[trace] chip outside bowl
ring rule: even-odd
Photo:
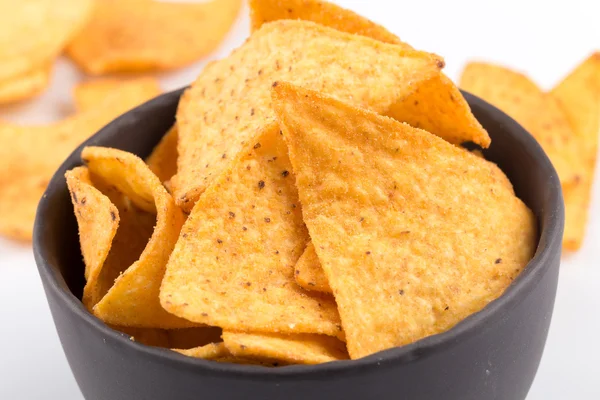
[[[80,302],[84,282],[77,227],[64,177],[65,171],[81,164],[80,153],[85,144],[114,147],[146,157],[173,123],[178,101],[183,89],[160,96],[118,118],[79,147],[56,172],[39,206],[34,231],[34,254],[59,337],[73,373],[86,399],[112,400],[213,399],[417,399],[421,400],[524,399],[531,385],[542,355],[553,310],[559,268],[564,217],[562,194],[555,170],[539,145],[520,125],[500,111],[476,97],[465,93],[473,112],[492,137],[492,146],[484,152],[487,158],[498,163],[514,185],[516,193],[533,211],[538,219],[540,237],[537,252],[526,268],[501,297],[446,332],[428,337],[409,345],[380,352],[359,360],[334,362],[320,365],[270,368],[220,363],[186,357],[166,349],[149,347],[132,341],[127,335],[114,331],[89,313]]]

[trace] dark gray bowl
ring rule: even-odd
[[[252,366],[226,364],[190,358],[165,349],[149,347],[130,341],[128,337],[111,329],[85,310],[80,301],[84,281],[77,226],[64,177],[65,171],[80,164],[80,152],[84,145],[110,146],[146,156],[172,124],[181,90],[159,97],[121,116],[87,141],[70,156],[55,174],[38,208],[34,236],[35,257],[57,330],[70,366],[86,399],[110,400],[225,399],[312,399],[374,399],[461,400],[524,399],[535,376],[547,336],[556,292],[564,217],[562,194],[555,170],[537,142],[517,123],[499,110],[469,94],[465,95],[476,116],[492,136],[492,146],[484,154],[499,165],[511,180],[518,195],[536,214],[540,229],[540,238],[536,254],[525,270],[501,297],[447,332],[429,337],[409,345],[384,351],[362,359],[311,366],[293,366],[270,369]]]

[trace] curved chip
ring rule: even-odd
[[[111,325],[111,328],[126,334],[130,336],[130,340],[139,343],[149,346],[168,348],[169,346],[169,335],[167,330],[151,328],[138,328],[117,326]]]
[[[189,212],[200,195],[221,172],[227,168],[246,143],[273,125],[274,117],[271,105],[270,88],[278,80],[287,80],[318,89],[376,111],[384,112],[398,99],[412,92],[418,84],[436,74],[443,65],[443,59],[429,53],[415,51],[327,28],[311,22],[284,20],[265,24],[227,58],[209,64],[182,97],[177,112],[179,136],[178,150],[179,154],[177,173],[171,181],[176,202]]]
[[[146,162],[154,174],[163,182],[167,182],[177,173],[177,163],[178,155],[177,151],[178,135],[177,125],[174,125],[165,135],[146,160]]]
[[[90,173],[99,177],[125,195],[135,207],[150,213],[156,213],[156,225],[151,237],[138,259],[117,278],[111,288],[93,308],[94,314],[107,323],[123,326],[158,328],[176,328],[193,326],[193,324],[169,314],[160,306],[158,295],[166,264],[174,246],[185,218],[157,177],[150,171],[145,163],[133,154],[114,149],[95,147],[86,147],[82,152],[82,158],[89,169]]]
[[[564,185],[563,189],[566,216],[563,243],[564,248],[571,251],[576,251],[581,247],[585,234],[590,205],[592,187],[594,178],[600,131],[600,52],[596,52],[585,60],[551,91],[551,95],[558,99],[561,107],[565,112],[573,131],[576,140],[580,145],[581,154],[586,161],[585,166],[574,182]]]
[[[204,327],[185,328],[168,330],[167,332],[169,340],[169,347],[177,349],[189,349],[204,346],[208,344],[222,341],[221,337],[222,333],[222,329],[217,327],[203,326]]]
[[[88,73],[99,74],[114,72],[134,72],[171,69],[189,64],[212,52],[221,42],[237,17],[241,4],[241,0],[215,0],[195,4],[140,0],[100,0],[90,22],[70,44],[67,49],[67,54]]]
[[[287,144],[306,223],[315,249],[337,302],[351,359],[359,358],[387,348],[403,345],[446,330],[498,297],[527,264],[534,252],[537,243],[536,222],[532,213],[497,176],[497,167],[427,132],[308,90],[281,83],[273,91],[275,110]]]
[[[345,344],[338,339],[324,335],[306,334],[283,335],[279,334],[261,334],[225,331],[222,336],[224,345],[230,353],[237,357],[253,359],[267,359],[280,361],[290,364],[316,364],[349,359]]]
[[[87,167],[78,167],[69,171],[65,175],[79,228],[80,245],[85,265],[86,288],[96,285],[96,281],[108,255],[119,224],[119,213],[117,208],[110,199],[92,185]],[[83,302],[87,304],[86,297],[85,290]]]
[[[488,134],[472,113],[468,104],[454,83],[441,72],[426,82],[419,85],[413,93],[397,101],[385,114],[402,122],[406,122],[413,126],[424,129],[441,137],[451,143],[459,145],[465,142],[474,142],[487,149],[491,141]],[[315,0],[251,0],[250,4],[251,26],[254,31],[267,22],[284,19],[297,19],[311,21],[341,31],[368,37],[387,43],[395,44],[409,50],[413,48],[383,27],[351,11],[325,1]]]
[[[55,59],[71,39],[84,25],[90,16],[95,2],[91,0],[21,0],[17,1],[0,1],[0,82],[5,82],[32,72]]]
[[[0,81],[0,104],[6,104],[24,100],[34,96],[40,93],[48,86],[52,72],[52,66],[45,66],[43,67],[39,67],[20,75],[14,76],[6,80]]]
[[[285,145],[276,125],[250,143],[233,163],[231,169],[224,172],[203,195],[194,208],[182,230],[179,240],[168,263],[160,294],[161,303],[166,310],[187,320],[227,329],[260,332],[315,333],[342,336],[336,304],[332,298],[303,290],[294,283],[294,266],[308,239]]]
[[[535,137],[549,157],[558,173],[561,183],[573,182],[581,172],[584,167],[579,144],[574,136],[573,131],[565,114],[555,97],[543,92],[534,82],[524,75],[500,66],[483,63],[469,63],[463,71],[460,82],[461,88],[478,96],[504,111],[518,122]]]
[[[31,240],[37,204],[54,172],[76,147],[109,122],[126,111],[155,96],[160,93],[147,90],[147,84],[141,80],[132,80],[115,87],[114,93],[99,99],[95,107],[84,110],[62,121],[44,126],[23,126],[11,123],[0,123],[0,166],[0,234],[16,239],[26,241]]]

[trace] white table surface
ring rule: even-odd
[[[599,1],[574,1],[498,0],[494,1],[440,0],[398,1],[386,0],[348,1],[337,2],[384,25],[417,48],[432,51],[444,56],[447,62],[446,73],[456,80],[466,60],[479,59],[500,62],[528,73],[545,88],[549,88],[594,49],[600,49]],[[78,400],[83,398],[72,376],[58,340],[35,265],[30,247],[0,239],[0,399],[15,400],[57,399]],[[598,173],[594,193],[593,207],[585,245],[579,253],[564,258],[562,266],[554,315],[544,357],[527,400],[575,399],[579,400],[600,399],[600,386],[596,380],[599,371],[600,347],[598,339],[600,328],[600,176]],[[71,111],[71,86],[83,77],[68,60],[58,60],[50,89],[39,98],[26,104],[0,110],[0,118],[27,123],[43,123],[60,119]],[[192,81],[205,64],[205,60],[186,69],[160,75],[164,90],[175,89]],[[213,59],[222,57],[244,40],[248,31],[248,21],[245,11],[221,48],[208,58]]]

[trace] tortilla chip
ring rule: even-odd
[[[287,144],[303,209],[303,216],[313,243],[337,302],[351,358],[356,359],[390,347],[400,346],[446,330],[498,297],[526,265],[534,252],[537,241],[535,216],[496,176],[498,167],[450,144],[427,132],[308,90],[281,83],[273,91],[275,110]]]
[[[130,79],[104,78],[81,83],[75,86],[73,90],[73,96],[77,110],[82,111],[93,109],[107,99],[116,95],[138,98],[141,100],[136,106],[161,94],[162,92],[159,81],[153,77],[142,77]]]
[[[79,228],[80,245],[85,265],[85,278],[90,285],[96,286],[96,282],[107,257],[119,225],[119,213],[117,207],[100,190],[96,189],[90,179],[89,172],[86,167],[78,167],[69,171],[65,175]]]
[[[167,261],[172,251],[185,218],[157,177],[151,172],[143,161],[134,155],[120,150],[97,147],[86,147],[82,152],[82,159],[87,165],[91,173],[100,177],[123,193],[138,208],[151,213],[156,213],[156,226],[151,237],[139,258],[120,275],[106,294],[93,308],[94,314],[107,323],[122,326],[157,328],[177,328],[193,326],[190,322],[178,318],[166,312],[160,305],[158,298],[159,290]]]
[[[573,130],[574,138],[579,144],[581,154],[585,161],[585,166],[575,181],[563,186],[566,216],[563,246],[566,250],[575,251],[581,247],[584,237],[587,223],[598,148],[598,138],[600,134],[600,52],[596,52],[589,57],[550,92],[557,99],[565,113]]]
[[[335,338],[323,335],[307,334],[284,335],[278,334],[260,334],[223,331],[223,341],[226,347],[234,356],[255,359],[268,358],[292,364],[315,364],[348,359],[348,354],[344,343]]]
[[[67,49],[67,54],[85,71],[92,74],[101,74],[111,72],[134,72],[171,69],[187,65],[212,52],[222,41],[238,15],[242,0],[214,0],[202,3],[170,3],[158,1],[138,0],[104,0],[99,2],[90,22],[70,44]]]
[[[230,353],[225,346],[223,342],[217,343],[211,343],[204,346],[187,349],[174,349],[172,350],[184,355],[197,358],[201,358],[209,360],[213,360],[221,358],[230,356]]]
[[[537,85],[524,75],[499,66],[482,63],[469,63],[463,72],[460,83],[460,87],[482,98],[505,112],[519,123],[535,137],[549,157],[558,173],[561,183],[572,182],[576,179],[583,167],[579,146],[574,137],[572,129],[567,118],[554,97],[541,91]]]
[[[94,4],[93,0],[22,0],[18,1],[4,1],[0,2],[0,70],[0,82],[6,82],[30,73],[53,61],[62,51],[65,46],[87,21],[91,13]]]
[[[294,283],[294,266],[309,239],[304,224],[285,144],[275,124],[270,131],[266,131],[247,146],[228,170],[212,184],[199,200],[181,231],[181,236],[169,261],[160,294],[161,303],[166,310],[187,320],[227,329],[260,332],[315,333],[341,335],[338,312],[333,299],[304,291]]]
[[[92,109],[86,110],[62,121],[44,126],[22,126],[10,123],[0,122],[0,155],[0,229],[0,234],[16,239],[26,241],[31,241],[33,226],[37,205],[51,177],[61,164],[77,146],[117,116],[148,99],[147,91],[133,90],[137,84],[132,80],[131,85],[124,85],[124,89],[109,96]]]
[[[189,349],[204,346],[211,343],[221,342],[222,329],[221,328],[206,326],[204,327],[189,328],[168,330],[169,346],[176,349]]]
[[[491,140],[487,132],[473,115],[468,104],[455,84],[444,74],[440,73],[418,87],[415,92],[394,104],[386,114],[399,121],[407,123],[414,127],[420,128],[437,135],[449,142],[458,145],[468,141],[475,143],[485,148],[489,147]]]
[[[178,134],[177,127],[175,124],[165,135],[154,149],[146,161],[151,171],[163,182],[169,181],[177,172],[177,163],[178,155],[177,150]]]
[[[8,80],[0,81],[0,104],[6,104],[21,101],[32,97],[39,94],[48,86],[52,71],[52,66],[45,66],[43,67],[39,67],[20,75],[12,77]]]
[[[402,122],[424,129],[441,137],[451,143],[459,145],[468,140],[487,148],[491,141],[486,131],[473,115],[466,101],[454,83],[445,74],[440,73],[418,87],[414,92],[395,103],[385,114]],[[413,48],[382,27],[363,17],[331,3],[315,0],[254,0],[250,1],[252,28],[257,29],[266,22],[284,19],[297,19],[311,21],[345,32],[364,36],[388,43],[396,44],[408,50]]]
[[[414,51],[355,35],[344,33],[309,22],[285,20],[268,23],[258,30],[239,48],[226,58],[208,65],[190,89],[185,92],[179,104],[177,119],[179,135],[178,150],[179,154],[177,175],[171,180],[177,203],[189,212],[200,195],[221,172],[226,169],[244,146],[261,132],[272,128],[274,123],[270,92],[271,85],[278,80],[288,80],[327,92],[380,112],[385,111],[398,99],[412,92],[417,85],[435,74],[443,65],[442,59],[428,53]]]
[[[351,11],[325,1],[313,0],[250,0],[250,11],[251,27],[253,31],[258,30],[263,24],[274,21],[286,19],[311,21],[340,31],[368,37],[387,43],[398,44],[404,44],[400,39],[383,27]]]
[[[117,326],[109,326],[113,329],[129,335],[131,340],[148,346],[167,348],[169,347],[169,340],[168,331],[162,329],[146,328],[137,328]]]
[[[299,259],[295,267],[295,278],[298,285],[307,290],[311,290],[328,293],[332,293],[329,283],[319,261],[312,242],[309,242],[305,250]]]

